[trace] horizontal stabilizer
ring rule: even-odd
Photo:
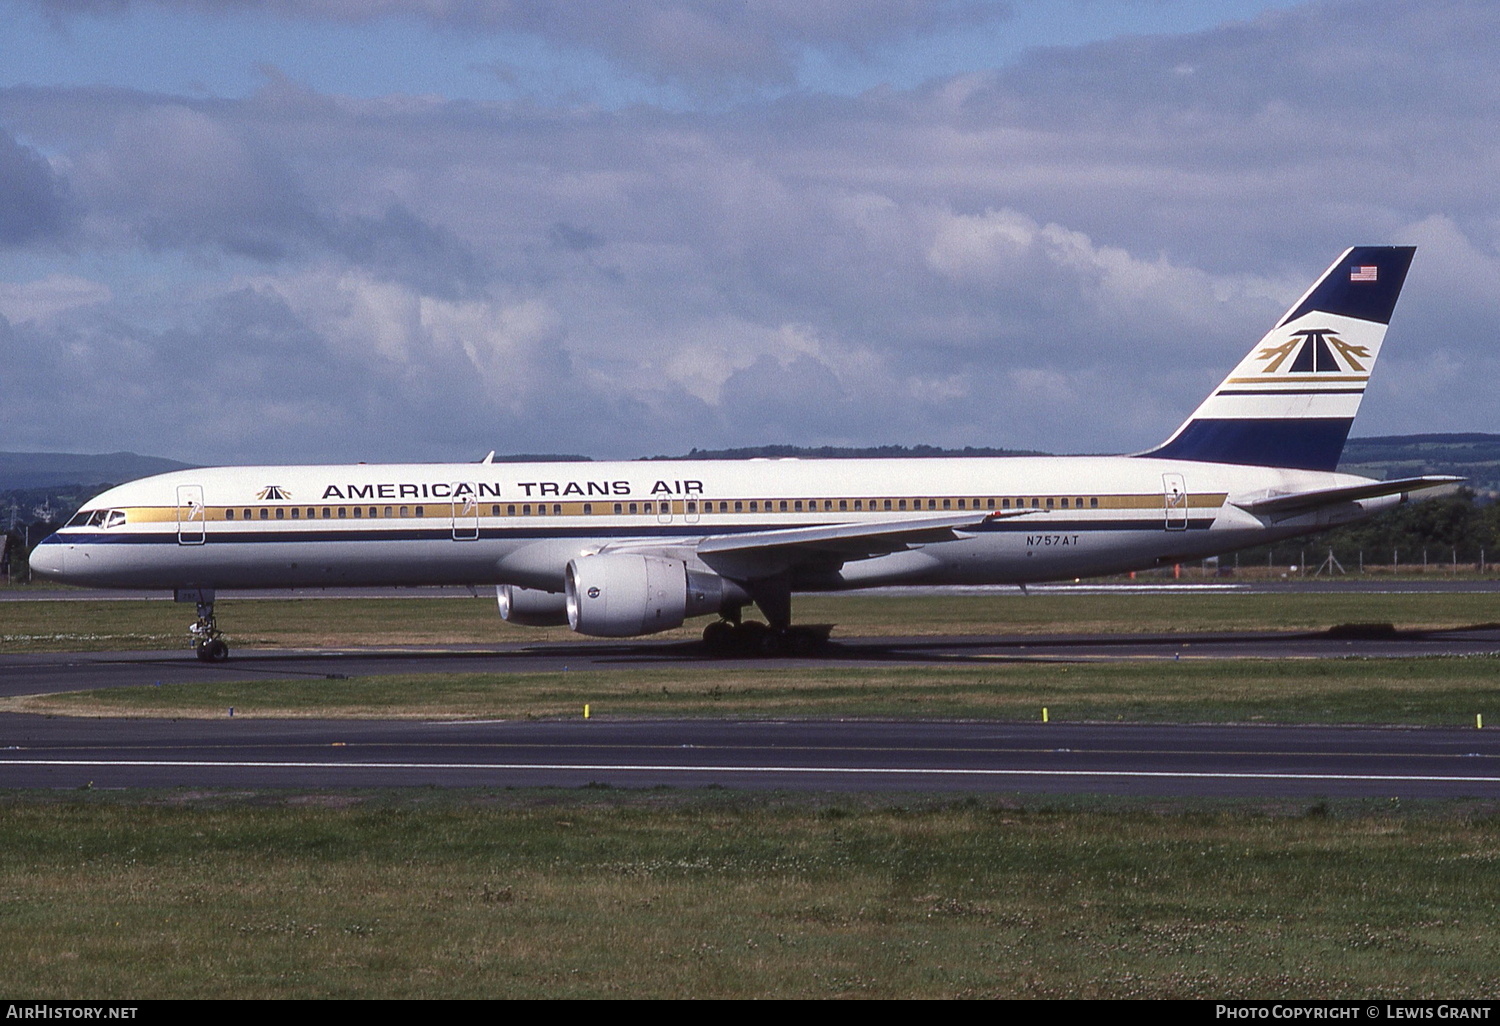
[[[1370,482],[1365,484],[1313,490],[1283,495],[1262,495],[1257,497],[1231,498],[1230,503],[1255,515],[1283,515],[1307,512],[1352,501],[1408,493],[1419,490],[1460,483],[1465,478],[1445,475],[1430,475],[1419,477]]]

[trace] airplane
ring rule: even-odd
[[[711,652],[802,653],[827,635],[792,622],[792,595],[893,585],[1021,584],[1122,573],[1212,556],[1352,522],[1460,477],[1426,476],[1380,481],[1335,471],[1416,249],[1354,246],[1338,258],[1174,433],[1154,449],[1122,456],[537,463],[438,464],[220,467],[166,473],[112,488],[89,502],[32,553],[31,568],[45,578],[88,586],[166,589],[198,608],[189,636],[199,659],[219,662],[230,653],[213,611],[217,590],[243,588],[348,586],[495,585],[500,617],[517,625],[562,626],[593,637],[638,637],[676,628],[692,617],[714,616],[702,635]],[[743,618],[750,605],[762,611],[765,624]]]

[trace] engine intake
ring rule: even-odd
[[[713,574],[689,570],[684,561],[666,557],[629,554],[610,554],[580,557],[569,562],[566,569],[566,608],[568,625],[577,633],[600,637],[631,637],[661,632],[681,625],[687,617],[725,612],[749,603],[749,597],[736,583]]]

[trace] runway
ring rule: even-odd
[[[1012,723],[627,721],[402,723],[349,721],[237,721],[71,720],[0,715],[0,776],[9,788],[239,787],[505,787],[609,785],[636,789],[661,786],[834,791],[1088,792],[1128,795],[1259,796],[1500,797],[1500,734],[1476,730],[1017,724]]]
[[[9,788],[522,786],[723,787],[754,789],[1004,792],[1080,792],[1143,795],[1500,797],[1500,734],[1476,729],[829,721],[683,721],[459,722],[69,719],[0,714],[0,783]],[[15,695],[89,688],[203,681],[432,673],[762,666],[768,662],[709,660],[697,643],[585,642],[438,649],[301,652],[246,651],[224,664],[203,664],[184,652],[0,656],[0,695]],[[821,659],[775,661],[777,666],[975,665],[990,662],[1261,657],[1472,655],[1500,653],[1500,628],[1352,638],[1313,634],[1096,635],[855,639],[836,642]]]

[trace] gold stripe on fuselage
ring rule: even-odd
[[[182,516],[189,506],[123,507],[128,524],[195,522],[234,523],[340,523],[386,520],[519,519],[542,517],[682,516],[785,515],[833,515],[1015,512],[1022,509],[1065,514],[1098,513],[1108,511],[1161,511],[1166,507],[1162,493],[1091,496],[991,496],[818,498],[632,500],[588,502],[478,502],[475,506],[445,501],[399,504],[346,503],[338,505],[280,503],[206,507],[201,516]],[[1188,494],[1186,508],[1213,509],[1222,506],[1227,493]]]

